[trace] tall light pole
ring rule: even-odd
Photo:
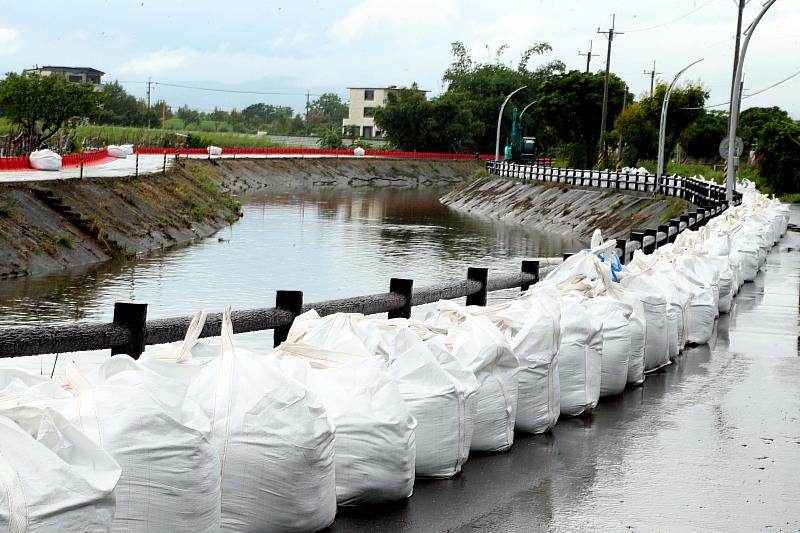
[[[539,100],[533,100],[523,108],[521,112],[518,117],[519,122],[521,127],[522,122],[522,118],[527,109],[533,105]]]
[[[500,139],[501,123],[504,110],[506,105],[513,95],[522,90],[528,87],[527,86],[523,86],[509,93],[501,106],[498,118],[496,136],[496,143],[495,156],[494,160],[495,162],[499,161],[499,153]]]
[[[730,104],[730,123],[728,135],[728,156],[727,160],[728,164],[726,196],[726,200],[730,206],[733,201],[733,195],[735,187],[736,171],[737,164],[735,151],[736,147],[735,141],[738,124],[740,103],[741,103],[741,85],[743,64],[749,42],[755,28],[768,9],[774,4],[776,0],[768,0],[763,6],[761,11],[749,26],[745,29],[744,33],[745,37],[742,44],[734,76],[734,84],[733,97]]]
[[[667,89],[662,105],[659,135],[658,155],[656,179],[654,194],[658,193],[664,170],[666,124],[669,100],[671,93],[676,85],[681,75],[692,66],[704,60],[700,59],[691,63],[678,72]]]

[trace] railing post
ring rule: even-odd
[[[521,271],[524,273],[533,275],[535,279],[531,284],[523,283],[521,286],[521,292],[527,291],[531,285],[539,282],[539,272],[540,266],[539,261],[535,260],[522,260],[522,266]]]
[[[562,256],[564,261],[565,261],[571,257],[575,253],[563,253]]]
[[[282,310],[291,312],[293,321],[296,316],[302,313],[303,297],[303,291],[279,290],[276,293],[276,303],[275,307]],[[273,346],[276,347],[287,339],[291,325],[275,328]]]
[[[673,219],[669,221],[669,226],[671,227],[675,227],[676,231],[675,235],[669,236],[668,241],[668,242],[673,243],[677,238],[677,237],[680,232],[680,220],[676,219]]]
[[[412,301],[413,291],[413,279],[390,278],[390,292],[401,295],[405,298],[405,303],[402,308],[388,312],[388,319],[399,318],[403,318],[407,319],[411,318]]]
[[[128,302],[115,302],[114,306],[113,321],[114,324],[125,326],[131,332],[131,339],[129,343],[125,345],[113,347],[111,350],[111,355],[122,354],[126,354],[134,359],[138,359],[145,349],[147,310],[148,305]]]
[[[644,240],[644,232],[637,230],[633,230],[630,232],[630,236],[629,240],[632,242],[639,242],[639,250],[644,252],[643,248]]]
[[[649,228],[644,230],[645,236],[652,236],[654,240],[652,244],[647,246],[644,250],[644,253],[648,254],[652,253],[656,250],[658,246],[657,237],[657,230]]]
[[[627,239],[616,239],[617,243],[617,248],[621,249],[621,253],[619,256],[620,264],[625,265],[626,264],[627,248]]]
[[[690,219],[693,219],[693,223],[692,221],[690,227],[691,230],[695,230],[697,229],[698,219],[698,213],[699,212],[695,211],[694,212],[690,212],[689,215]]]
[[[466,305],[472,305],[485,306],[487,301],[488,268],[484,268],[468,267],[467,279],[481,283],[481,289],[475,293],[467,296],[466,301]]]
[[[659,225],[658,227],[658,231],[664,233],[665,237],[663,241],[664,243],[665,244],[669,242],[669,225]]]

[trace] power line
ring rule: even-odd
[[[744,99],[756,96],[774,88],[800,75],[800,70],[787,77],[769,86],[747,95],[743,95],[741,99]],[[690,110],[705,109],[710,109],[716,107],[720,107],[729,105],[730,101],[722,103],[705,106],[693,107],[687,107],[682,109]]]
[[[307,93],[280,92],[268,91],[252,91],[246,90],[224,89],[205,87],[192,86],[165,82],[153,81],[121,81],[118,83],[137,83],[157,85],[168,87],[213,92],[240,94],[267,95],[276,96],[320,96],[319,94]]]
[[[630,30],[626,30],[626,33],[631,33],[638,32],[647,31],[659,28],[673,23],[681,20],[698,11],[699,10],[715,1],[716,0],[709,0],[703,4],[684,14],[676,18],[659,24],[654,26]]]

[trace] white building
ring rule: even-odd
[[[70,82],[77,83],[90,83],[99,86],[101,83],[101,78],[105,73],[94,68],[82,67],[50,66],[43,66],[30,69],[23,70],[23,74],[37,74],[42,76],[55,75],[61,76]]]
[[[356,126],[356,135],[365,138],[379,138],[383,137],[383,132],[376,127],[374,119],[374,112],[376,108],[384,106],[387,102],[389,93],[396,93],[400,90],[394,85],[387,87],[372,88],[358,87],[352,87],[348,88],[350,92],[349,105],[349,116],[343,120],[343,131],[349,126]],[[422,93],[428,92],[420,90]]]

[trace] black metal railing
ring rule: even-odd
[[[302,291],[276,291],[276,307],[235,311],[231,314],[235,334],[274,329],[274,342],[276,346],[285,339],[295,316],[313,308],[322,316],[340,312],[369,314],[388,313],[390,318],[411,316],[411,307],[466,296],[468,305],[486,305],[487,292],[515,288],[526,289],[540,279],[539,261],[523,261],[521,272],[489,277],[487,268],[468,268],[467,279],[415,289],[412,280],[391,278],[388,292],[355,297],[304,304]],[[183,339],[191,321],[190,316],[151,320],[147,321],[147,303],[116,302],[114,309],[113,321],[109,323],[78,323],[65,325],[0,328],[0,358],[82,351],[110,349],[112,354],[125,353],[137,359],[147,345],[175,342]],[[222,313],[208,314],[201,337],[220,336]]]

